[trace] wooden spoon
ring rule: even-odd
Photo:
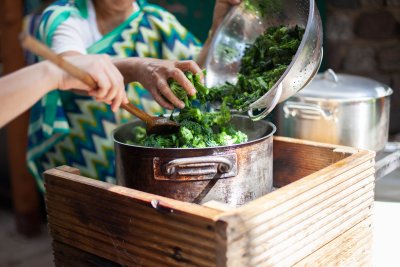
[[[97,84],[91,76],[85,71],[73,65],[55,53],[49,48],[33,37],[26,33],[22,33],[20,36],[22,46],[26,49],[39,56],[52,62],[72,76],[82,81],[91,88],[98,88]],[[180,126],[178,123],[163,117],[154,117],[141,110],[129,102],[128,104],[121,104],[121,107],[137,117],[146,123],[146,128],[148,134],[167,134],[177,132]]]

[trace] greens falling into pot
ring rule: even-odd
[[[135,127],[133,131],[133,139],[126,142],[130,144],[160,148],[200,148],[231,145],[243,143],[248,140],[247,135],[237,130],[230,124],[231,116],[231,109],[242,111],[248,110],[249,105],[261,97],[278,81],[289,65],[301,42],[305,30],[297,26],[293,27],[278,26],[269,28],[245,49],[238,76],[237,84],[226,83],[218,87],[208,88],[201,83],[200,75],[187,72],[186,75],[197,90],[196,96],[188,96],[183,88],[175,81],[170,81],[169,85],[174,94],[185,103],[185,107],[181,110],[178,115],[170,118],[178,122],[181,126],[178,133],[163,135],[147,135],[144,127]],[[221,103],[220,110],[213,112],[205,112],[207,103],[217,103]]]

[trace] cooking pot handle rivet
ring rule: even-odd
[[[219,171],[222,173],[224,173],[229,172],[231,167],[228,165],[222,163],[221,162],[218,166]]]

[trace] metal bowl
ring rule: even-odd
[[[314,0],[266,0],[262,3],[268,7],[268,11],[262,16],[259,11],[248,8],[248,4],[257,2],[260,0],[245,0],[239,5],[231,9],[218,28],[212,41],[210,49],[206,61],[207,76],[206,77],[206,85],[210,87],[223,84],[228,81],[232,83],[236,82],[242,56],[247,45],[252,44],[258,36],[264,32],[268,27],[281,25],[292,26],[299,26],[305,28],[305,32],[300,45],[291,63],[283,75],[269,91],[256,101],[249,106],[249,116],[254,120],[258,120],[263,118],[275,107],[277,103],[285,100],[300,90],[310,82],[318,71],[322,60],[322,26],[320,16]],[[253,115],[253,109],[264,109],[259,115]]]

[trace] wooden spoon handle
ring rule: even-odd
[[[56,54],[49,48],[42,43],[26,33],[21,33],[20,37],[21,43],[24,48],[41,57],[50,61],[65,71],[72,76],[80,80],[93,89],[97,88],[97,84],[91,76],[86,72],[73,65],[64,59],[60,56]]]
[[[153,121],[153,117],[151,116],[147,113],[141,110],[137,107],[131,103],[127,103],[127,104],[122,103],[121,106],[124,109],[137,117],[143,121],[147,124],[151,124]]]
[[[93,89],[97,88],[97,84],[90,74],[83,70],[77,67],[65,60],[60,56],[56,54],[49,48],[28,34],[23,32],[20,36],[22,46],[26,49],[39,56],[50,61],[55,64],[69,74],[74,77],[80,80]],[[154,119],[152,117],[129,102],[128,104],[121,104],[121,107],[139,118],[147,123],[151,123]]]

